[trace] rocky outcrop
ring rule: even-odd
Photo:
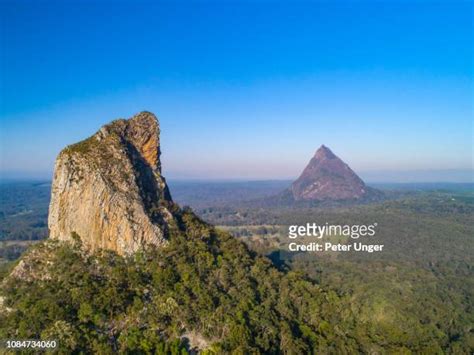
[[[176,224],[172,212],[177,208],[172,200],[165,180],[161,174],[159,132],[159,125],[155,116],[148,112],[143,112],[127,120],[123,119],[116,120],[102,127],[96,134],[85,140],[67,147],[61,152],[56,160],[48,222],[50,233],[50,238],[62,240],[80,239],[86,249],[93,251],[100,249],[111,249],[122,255],[133,253],[147,244],[159,245],[166,243],[167,231]]]
[[[372,189],[368,188],[365,184],[355,173],[352,169],[334,154],[327,146],[322,145],[317,151],[298,179],[294,181],[290,189],[291,193],[295,201],[308,200],[315,200],[319,201],[334,200],[358,200],[372,193]]]

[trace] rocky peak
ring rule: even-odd
[[[112,135],[117,135],[123,141],[134,147],[151,168],[160,170],[159,155],[160,157],[159,142],[159,125],[157,119],[152,113],[146,112],[142,112],[127,120],[123,119],[116,120],[102,127],[97,133],[96,139],[100,140]]]
[[[359,199],[366,195],[368,190],[364,183],[352,170],[352,169],[339,158],[326,146],[322,145],[317,151],[298,179],[292,185],[290,189],[295,200],[344,200]]]
[[[155,116],[148,112],[142,112],[129,119],[118,119],[102,127],[96,134],[85,140],[67,147],[61,152],[56,160],[48,222],[50,230],[50,237],[54,239],[68,240],[77,235],[88,249],[110,249],[122,254],[129,254],[148,244],[165,244],[168,228],[175,223],[172,211],[177,208],[172,201],[166,182],[161,173],[159,135],[159,125]]]
[[[324,145],[321,145],[321,146],[316,152],[314,156],[314,158],[322,160],[323,159],[333,159],[337,158],[334,154],[329,148]]]

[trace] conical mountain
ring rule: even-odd
[[[368,194],[369,190],[365,184],[349,166],[338,157],[327,147],[322,145],[317,151],[298,179],[291,185],[290,190],[295,201],[308,200],[317,200],[321,201],[330,200],[357,200],[363,198]]]

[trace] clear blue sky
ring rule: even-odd
[[[320,145],[325,144],[364,177],[374,180],[467,180],[472,179],[473,147],[473,1],[307,1],[222,1],[188,2],[86,1],[0,0],[1,34],[1,86],[0,133],[1,175],[5,177],[22,176],[47,177],[51,175],[55,157],[62,147],[91,135],[103,124],[117,117],[128,117],[141,110],[153,111],[161,120],[164,173],[170,178],[226,178],[275,179],[296,177]]]

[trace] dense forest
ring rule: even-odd
[[[50,241],[35,246],[23,260],[22,270],[31,270],[30,265],[35,265],[33,270],[21,275],[23,282],[19,283],[15,277],[6,277],[3,286],[4,308],[0,331],[0,338],[58,339],[62,352],[127,353],[174,353],[186,351],[186,341],[197,338],[204,342],[208,353],[236,352],[241,353],[309,353],[314,349],[327,352],[344,351],[370,351],[380,346],[363,324],[358,325],[350,310],[342,308],[340,299],[335,292],[322,289],[317,283],[297,272],[282,272],[273,267],[268,259],[254,255],[238,240],[201,222],[192,213],[184,211],[181,220],[187,232],[175,232],[166,248],[149,250],[127,259],[110,253],[86,256],[82,254],[80,245],[57,244]],[[413,349],[429,349],[437,344],[414,344]],[[388,348],[399,349],[399,344],[386,337]]]
[[[15,183],[0,183],[0,241],[13,240],[37,240],[44,239],[47,235],[47,223],[48,207],[50,195],[50,182],[17,182]]]
[[[20,262],[4,262],[1,267],[2,311],[0,317],[0,338],[58,339],[60,353],[133,353],[184,354],[196,348],[208,353],[437,353],[470,354],[474,349],[474,239],[474,209],[472,190],[438,190],[405,194],[383,202],[346,208],[254,208],[232,202],[194,208],[201,217],[220,226],[215,228],[202,221],[187,207],[181,212],[181,230],[174,230],[166,248],[147,250],[126,258],[107,252],[91,255],[83,253],[80,243],[64,244],[51,241],[40,242],[30,248]],[[356,253],[323,253],[319,255],[286,252],[287,225],[307,222],[357,224],[377,222],[379,227],[373,241],[387,245],[384,252],[372,254]],[[12,250],[8,259],[14,260],[22,251]],[[20,282],[10,275],[12,269],[24,281]],[[18,242],[3,240],[10,248]],[[10,212],[10,218],[19,218]]]

